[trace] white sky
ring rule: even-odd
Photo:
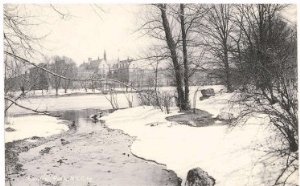
[[[49,56],[54,55],[64,55],[73,59],[78,65],[90,58],[94,59],[103,57],[104,50],[106,50],[108,60],[119,59],[126,59],[127,57],[136,58],[140,54],[140,50],[146,47],[150,40],[144,37],[140,38],[140,33],[132,33],[142,24],[138,24],[138,19],[141,15],[141,4],[103,4],[99,6],[106,12],[104,12],[91,4],[54,4],[54,7],[58,10],[65,13],[69,13],[71,16],[66,19],[61,19],[61,16],[46,4],[43,5],[26,5],[27,11],[38,16],[43,23],[32,31],[38,35],[44,35],[50,33],[43,42],[42,45],[48,50],[44,50],[44,53]],[[296,6],[294,6],[284,13],[291,20],[296,20]]]
[[[100,5],[104,12],[91,4],[54,4],[54,7],[58,10],[65,13],[69,13],[71,16],[66,19],[61,19],[61,16],[48,5],[42,5],[26,6],[28,11],[33,14],[39,16],[39,19],[46,21],[33,31],[36,35],[43,35],[50,33],[42,43],[45,48],[44,53],[49,56],[54,55],[64,55],[73,59],[77,64],[81,64],[83,61],[87,61],[89,57],[93,59],[99,58],[103,58],[103,52],[106,50],[108,60],[119,59],[125,59],[128,57],[134,58],[138,57],[140,50],[147,46],[150,40],[144,37],[140,38],[140,33],[132,33],[139,27],[138,21],[141,13],[140,10],[143,5],[139,4],[108,4]],[[296,5],[285,12],[286,17],[294,21],[296,20]]]
[[[38,31],[46,33],[51,32],[51,34],[47,36],[45,43],[46,47],[50,51],[44,51],[50,55],[64,55],[73,58],[77,64],[81,63],[90,57],[94,59],[99,57],[103,58],[104,49],[106,51],[108,60],[117,59],[117,58],[124,59],[128,57],[137,57],[137,51],[145,45],[145,38],[138,38],[139,34],[133,34],[133,30],[137,29],[136,18],[139,5],[132,5],[128,4],[118,5],[101,5],[101,7],[105,12],[90,4],[80,4],[75,5],[54,5],[55,7],[63,12],[69,12],[72,18],[65,19],[61,19],[56,12],[50,9],[49,15],[54,16],[47,19],[48,24]]]

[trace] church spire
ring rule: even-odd
[[[104,49],[104,60],[107,61],[106,55],[106,51]]]

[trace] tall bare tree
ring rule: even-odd
[[[66,64],[66,69],[63,75],[70,78],[70,79],[67,80],[65,79],[62,80],[62,88],[63,88],[65,93],[67,93],[67,91],[70,87],[71,86],[72,86],[73,81],[71,81],[71,79],[75,79],[76,77],[77,71],[77,67],[75,62],[70,58],[65,57],[66,62],[65,66]]]
[[[188,103],[186,103],[184,98],[184,96],[185,98],[182,84],[182,80],[181,67],[179,63],[177,52],[177,45],[173,37],[171,30],[170,25],[167,14],[167,5],[165,4],[157,4],[159,5],[155,5],[160,9],[161,13],[161,18],[164,31],[167,45],[170,51],[175,73],[176,83],[176,87],[178,95],[178,103],[180,108],[184,110],[188,109]]]
[[[199,28],[202,33],[206,36],[205,41],[205,45],[208,47],[211,54],[217,62],[214,62],[214,65],[222,71],[217,74],[218,78],[224,79],[228,93],[233,91],[231,74],[230,63],[230,51],[229,53],[231,43],[231,39],[230,35],[233,30],[234,25],[232,21],[233,8],[232,5],[224,4],[220,4],[216,5],[212,5],[208,7],[207,15],[205,17],[206,21],[206,25]]]
[[[59,74],[65,77],[68,77],[68,79],[63,78],[59,76],[54,75],[50,75],[50,80],[52,84],[52,85],[55,89],[56,93],[56,95],[58,95],[58,91],[61,87],[65,89],[65,93],[66,93],[69,86],[72,78],[76,72],[76,65],[71,58],[65,57],[66,56],[61,57],[59,56],[55,56],[51,58],[53,62],[49,65],[50,70],[56,74]]]
[[[190,78],[195,71],[189,69],[198,67],[198,64],[194,63],[200,61],[202,53],[202,49],[195,44],[194,40],[196,34],[194,34],[196,23],[200,21],[203,17],[204,13],[202,6],[181,4],[180,5],[170,4],[157,4],[147,11],[147,18],[141,29],[144,30],[147,35],[157,40],[156,47],[161,46],[161,52],[160,57],[167,57],[171,61],[174,78],[178,99],[178,105],[180,109],[185,110],[190,109],[189,90],[189,84]],[[160,55],[156,55],[156,57]]]

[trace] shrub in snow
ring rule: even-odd
[[[210,97],[206,97],[202,96],[198,99],[201,101],[209,98]]]
[[[208,175],[208,173],[204,171],[200,168],[195,168],[190,170],[189,170],[185,184],[185,186],[214,186],[215,184],[215,179]]]
[[[216,95],[215,94],[214,89],[212,88],[208,88],[210,89],[202,89],[201,91],[201,95],[202,93],[203,97],[208,97]]]
[[[218,116],[217,115],[217,119],[222,120],[230,120],[234,119],[234,117],[232,113],[224,112],[220,112]]]
[[[200,97],[200,100],[203,100],[209,98],[210,96],[214,96],[215,94],[215,93],[213,88],[209,88],[207,89],[202,89],[201,91],[202,97]]]
[[[16,130],[10,127],[5,128],[5,131],[8,132],[12,132],[16,131]]]
[[[64,139],[61,139],[61,143],[62,145],[66,145],[70,143],[70,142]]]
[[[177,98],[172,93],[172,91],[164,90],[156,90],[158,89],[153,90],[149,89],[150,90],[144,90],[140,92],[139,93],[140,105],[154,106],[154,107],[158,108],[163,112],[165,111],[168,115],[170,112],[170,107],[174,104],[172,103],[177,101],[175,100],[176,101],[173,100]],[[176,104],[178,106],[177,102]]]
[[[36,136],[31,137],[32,140],[37,140],[41,138],[37,136]]]
[[[47,154],[50,152],[51,148],[52,147],[46,147],[40,151],[38,152],[42,155]]]
[[[225,90],[224,89],[220,89],[219,92],[219,94],[221,94],[225,93]]]

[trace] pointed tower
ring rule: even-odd
[[[107,61],[106,52],[104,49],[104,60]]]

